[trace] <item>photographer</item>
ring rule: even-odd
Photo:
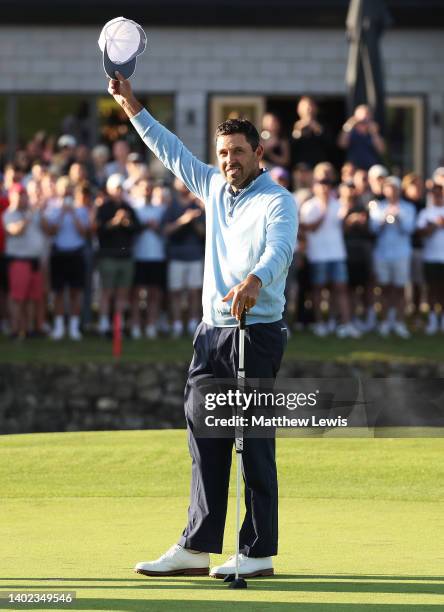
[[[379,132],[379,126],[373,119],[371,109],[366,105],[360,105],[356,108],[352,117],[347,120],[343,127],[338,139],[338,146],[346,150],[346,156],[347,160],[353,163],[356,168],[367,170],[373,165],[380,163],[380,157],[385,151],[385,142]]]

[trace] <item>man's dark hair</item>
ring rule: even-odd
[[[244,134],[247,141],[251,146],[254,152],[257,148],[260,141],[260,136],[255,126],[249,121],[245,119],[228,119],[217,126],[215,135],[216,141],[219,136],[223,136],[235,134]]]

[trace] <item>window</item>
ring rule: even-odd
[[[211,98],[210,110],[209,150],[211,163],[215,164],[216,162],[213,138],[217,125],[229,118],[242,118],[247,119],[253,123],[259,131],[261,124],[261,120],[265,110],[265,98],[262,96],[215,96]]]
[[[387,157],[386,162],[393,172],[400,175],[413,171],[424,176],[424,99],[420,96],[398,97],[388,97],[386,101],[386,127]]]

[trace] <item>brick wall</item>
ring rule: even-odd
[[[304,93],[342,95],[344,91],[344,78],[347,55],[347,42],[343,32],[336,30],[279,30],[148,28],[148,52],[140,58],[134,86],[137,91],[176,93],[176,131],[196,155],[205,156],[207,122],[207,93],[299,94]],[[99,32],[97,28],[15,27],[0,28],[0,92],[37,92],[46,91],[103,93],[106,89],[97,42]],[[441,76],[439,58],[444,57],[444,37],[442,31],[404,31],[388,31],[383,40],[383,54],[385,59],[387,88],[389,95],[422,94],[426,96],[426,135],[428,167],[432,169],[443,155],[443,129],[435,120],[444,110],[444,82]],[[189,110],[195,110],[196,121],[193,126],[186,125]]]

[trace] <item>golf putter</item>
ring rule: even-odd
[[[237,472],[236,487],[236,537],[235,560],[235,574],[227,575],[224,581],[230,583],[228,588],[237,589],[243,589],[247,588],[247,583],[245,579],[239,577],[239,557],[240,535],[240,509],[241,487],[242,462],[243,444],[243,427],[236,425],[235,430],[235,444]],[[246,311],[243,310],[239,323],[239,361],[237,377],[238,385],[238,389],[243,391],[245,387],[245,339]]]

